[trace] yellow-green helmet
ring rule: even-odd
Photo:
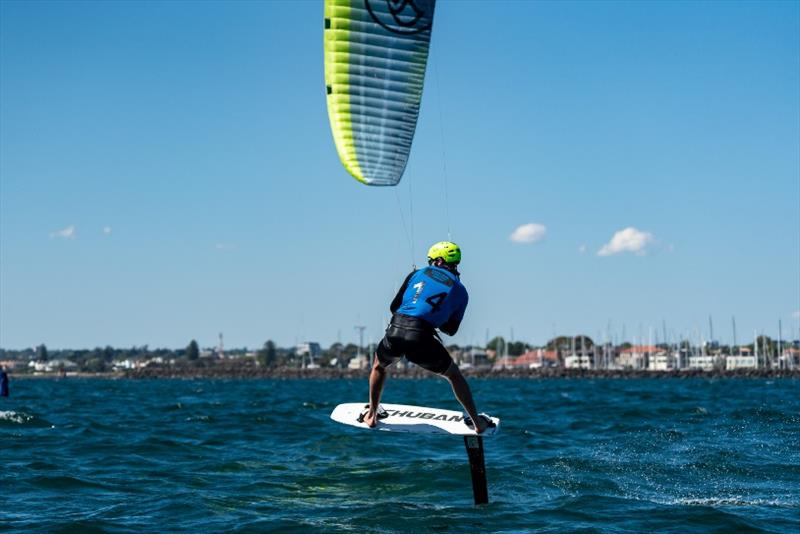
[[[452,264],[458,264],[461,260],[461,251],[458,245],[454,243],[446,241],[442,241],[431,246],[428,252],[428,260],[433,261],[441,257],[445,262]]]

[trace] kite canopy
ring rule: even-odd
[[[342,164],[357,180],[369,185],[396,185],[400,180],[406,166],[417,122],[428,54],[435,0],[325,0],[325,23],[324,42],[328,113],[333,135]]]

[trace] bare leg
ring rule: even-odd
[[[370,373],[369,382],[369,397],[370,399],[368,412],[364,418],[364,422],[371,428],[377,426],[377,409],[379,404],[382,391],[386,377],[386,368],[381,365],[376,355],[375,355],[372,369]]]
[[[474,423],[477,433],[480,434],[486,429],[488,425],[485,420],[478,415],[469,386],[456,364],[453,362],[443,375],[450,383],[456,398],[461,404]]]

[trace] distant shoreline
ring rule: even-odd
[[[266,368],[227,366],[202,367],[178,366],[150,367],[128,371],[97,373],[78,372],[68,373],[65,378],[57,373],[37,374],[9,374],[11,379],[55,379],[88,378],[125,379],[137,380],[146,379],[277,379],[281,380],[310,379],[334,380],[341,379],[367,379],[367,370],[331,368],[308,369],[292,368]],[[774,369],[726,371],[722,370],[709,371],[693,370],[671,371],[623,370],[589,370],[554,368],[538,369],[463,369],[463,374],[469,378],[506,379],[674,379],[700,378],[717,379],[734,378],[773,379],[777,378],[800,379],[800,369],[788,370]],[[409,379],[436,378],[433,374],[418,368],[410,369],[390,369],[389,373],[392,378]]]

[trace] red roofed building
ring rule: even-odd
[[[512,367],[523,368],[555,367],[558,363],[558,355],[556,351],[548,351],[544,349],[533,349],[519,356],[512,361]]]
[[[784,348],[779,361],[781,368],[793,369],[799,367],[800,367],[800,349],[792,347]]]
[[[633,369],[643,369],[647,367],[649,356],[664,351],[656,346],[644,345],[635,345],[621,350],[618,357],[618,363],[622,368]]]

